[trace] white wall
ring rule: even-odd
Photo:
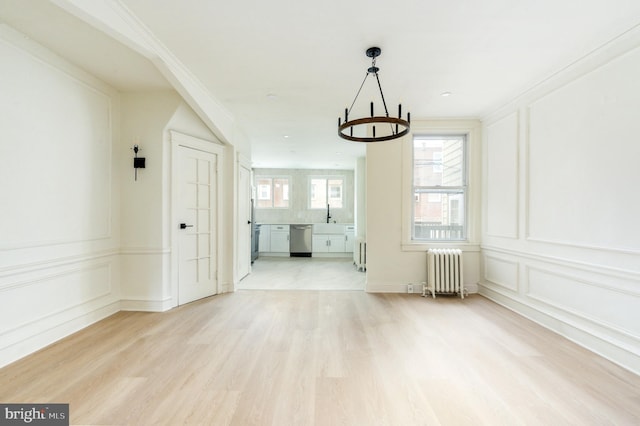
[[[176,284],[171,273],[171,212],[171,139],[168,131],[172,130],[215,143],[217,139],[179,95],[173,91],[123,93],[121,97],[122,107],[122,137],[119,148],[121,164],[120,174],[125,177],[122,182],[122,207],[121,212],[122,234],[122,309],[161,311],[176,306],[173,288]],[[141,149],[137,155],[146,158],[146,168],[138,170],[138,179],[134,181],[133,156],[132,147],[138,143]],[[235,258],[231,257],[225,261],[231,262]]]
[[[161,91],[159,92],[123,93],[121,97],[122,107],[122,135],[118,147],[122,180],[121,236],[122,248],[122,288],[123,308],[130,310],[165,310],[171,307],[170,295],[166,291],[168,277],[165,268],[169,262],[170,248],[163,219],[166,208],[163,181],[166,172],[163,166],[166,156],[164,143],[166,126],[180,104],[180,98],[174,91]],[[138,169],[138,179],[134,181],[133,154],[132,146],[137,143],[140,148],[138,156],[146,158],[146,169]]]
[[[175,306],[171,253],[171,154],[169,131],[174,130],[216,143],[216,138],[199,117],[175,91],[120,93],[6,26],[0,25],[0,60],[3,65],[0,81],[0,125],[4,136],[0,144],[0,284],[0,367],[122,309],[160,311]],[[225,145],[226,158],[220,177],[224,184],[221,291],[233,290],[233,230],[235,218],[233,199],[235,146]],[[134,181],[133,144],[140,146],[139,156],[146,158],[146,168],[138,170],[138,180]],[[241,132],[236,132],[243,147],[247,144]]]
[[[3,136],[0,142],[0,335],[0,367],[117,311],[120,297],[118,252],[120,231],[119,216],[119,175],[112,142],[119,137],[119,96],[114,90],[5,26],[0,26],[0,60],[2,67],[0,82],[0,126]]]
[[[354,207],[354,214],[356,229],[356,237],[361,239],[366,240],[366,219],[367,215],[366,206],[366,157],[360,157],[356,160],[356,164],[354,172],[354,196],[355,200]]]
[[[367,144],[366,173],[366,209],[367,277],[366,290],[370,292],[406,292],[408,283],[421,283],[426,281],[426,251],[432,247],[450,247],[463,249],[464,276],[465,286],[469,292],[476,292],[480,274],[479,237],[480,211],[480,122],[476,120],[413,120],[412,133],[399,140]],[[411,192],[412,154],[412,134],[467,134],[469,158],[468,227],[469,241],[464,243],[443,243],[417,244],[410,240],[411,209],[413,197]]]
[[[635,30],[606,46],[487,117],[484,124],[484,161],[483,279],[481,293],[636,372],[640,372],[640,199],[636,194],[640,183],[640,145],[637,140],[640,129],[638,114],[640,110],[640,31]]]

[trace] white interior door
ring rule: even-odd
[[[177,198],[176,215],[178,231],[178,304],[184,304],[198,299],[216,294],[218,286],[217,277],[217,245],[218,231],[217,227],[218,201],[217,169],[218,155],[183,146],[177,146]]]
[[[238,169],[238,222],[237,257],[238,279],[241,279],[250,273],[251,257],[251,235],[252,231],[251,204],[251,174],[250,169],[245,166],[240,165]]]

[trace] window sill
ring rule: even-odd
[[[459,249],[465,252],[480,252],[480,243],[473,243],[465,241],[439,241],[437,242],[404,242],[401,246],[402,251],[411,252],[419,251],[424,252],[431,248],[448,248]]]

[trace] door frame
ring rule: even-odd
[[[236,258],[234,270],[234,291],[237,286],[238,282],[246,276],[240,276],[239,265],[239,260],[242,255],[240,251],[240,226],[244,225],[247,219],[244,217],[240,217],[242,209],[240,207],[241,200],[240,199],[240,168],[246,168],[249,172],[249,186],[248,190],[249,194],[249,214],[251,214],[252,185],[253,187],[252,176],[251,162],[247,157],[238,152],[236,162],[236,173],[237,171],[236,181],[238,186],[235,192],[236,199],[237,225],[235,231],[235,242]],[[249,254],[248,274],[251,274],[252,270],[251,259]],[[251,229],[249,246],[251,250],[251,247],[252,230]],[[253,229],[253,223],[251,227]]]
[[[172,307],[178,306],[179,296],[179,245],[178,224],[176,220],[178,208],[177,189],[179,185],[178,174],[178,150],[183,147],[209,153],[217,156],[216,169],[216,206],[212,211],[215,215],[216,234],[215,238],[216,252],[216,285],[215,294],[219,294],[221,286],[222,248],[223,205],[224,201],[222,180],[224,167],[224,145],[216,141],[205,140],[173,130],[169,130],[171,149],[171,212],[169,221],[171,244],[171,293]]]

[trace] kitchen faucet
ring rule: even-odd
[[[329,221],[332,216],[330,214],[330,206],[331,205],[327,204],[327,216],[326,223],[329,223]]]

